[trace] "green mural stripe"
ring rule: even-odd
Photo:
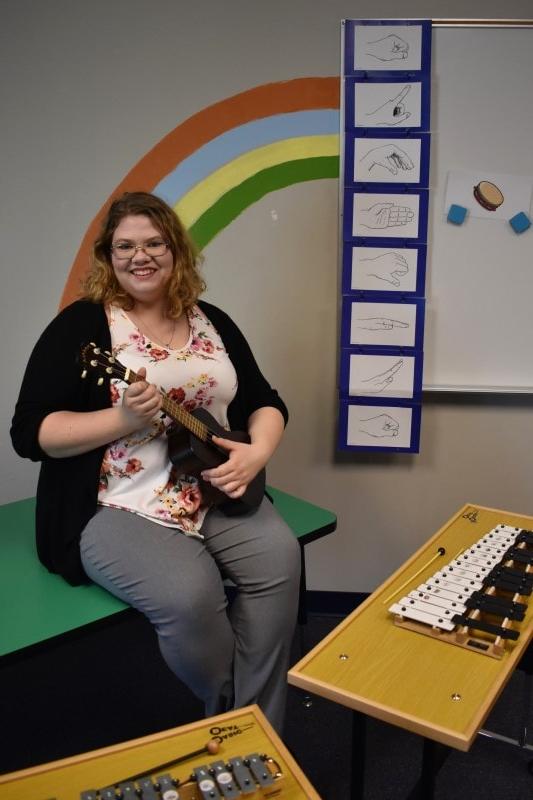
[[[276,165],[258,172],[227,192],[202,215],[189,229],[189,233],[200,251],[222,230],[247,208],[269,193],[297,183],[320,179],[339,177],[339,157],[335,155],[301,159]]]

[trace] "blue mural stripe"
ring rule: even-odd
[[[210,141],[177,165],[175,169],[161,180],[154,189],[154,193],[173,205],[194,186],[223,165],[230,162],[246,152],[273,142],[295,137],[315,135],[334,134],[339,133],[339,109],[325,109],[281,114],[252,121],[237,127]]]

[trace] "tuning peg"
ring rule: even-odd
[[[93,353],[99,355],[101,353],[101,349],[97,347],[94,347]]]
[[[94,359],[90,361],[90,365],[93,367],[97,367],[98,365],[98,364],[97,360]]]
[[[100,377],[97,382],[98,387],[99,386],[102,386],[104,382],[104,381],[103,377]]]
[[[110,355],[109,359],[108,359],[111,364],[112,362],[112,364],[116,363],[116,359],[112,356]]]
[[[88,370],[84,369],[81,374],[81,378],[84,379],[87,377],[87,371]]]
[[[106,371],[107,374],[111,375],[113,371],[111,367],[107,367],[105,371]]]

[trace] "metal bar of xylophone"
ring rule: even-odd
[[[395,624],[495,658],[501,658],[505,651],[505,642],[520,637],[516,624],[524,619],[528,599],[533,589],[533,532],[503,524],[499,524],[422,584],[389,607],[389,612],[393,614]]]
[[[168,773],[152,779],[151,775],[135,776],[134,780],[123,781],[115,785],[96,790],[86,790],[81,793],[80,800],[155,800],[219,800],[226,797],[230,800],[243,797],[268,798],[279,796],[284,776],[278,763],[272,758],[264,754],[253,753],[243,757],[230,758],[227,762],[220,760],[194,768],[191,774],[182,782]]]

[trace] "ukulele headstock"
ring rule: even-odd
[[[135,374],[130,370],[125,368],[110,352],[99,347],[93,341],[81,349],[81,359],[84,366],[81,376],[85,380],[90,370],[95,370],[99,375],[97,383],[100,387],[104,383],[105,377],[122,379],[127,382],[134,380]]]

